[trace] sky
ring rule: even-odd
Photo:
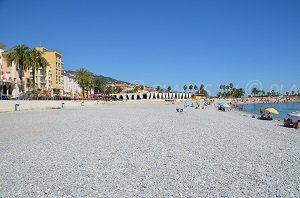
[[[244,88],[247,92],[254,87],[268,91],[272,89],[282,92],[300,89],[300,0],[187,0],[104,0],[74,1],[53,0],[49,1],[33,0],[0,0],[0,16],[1,20],[0,37],[0,43],[6,43],[6,51],[18,44],[25,44],[32,48],[41,45],[49,49],[56,49],[63,53],[64,66],[66,70],[76,70],[83,67],[96,74],[107,76],[133,83],[137,83],[154,87],[158,85],[165,88],[169,85],[175,90],[181,89],[184,84],[204,84],[211,95],[219,91],[219,85],[232,83],[239,88]]]

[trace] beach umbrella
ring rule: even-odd
[[[230,108],[230,105],[226,103],[227,104],[225,104],[220,105],[226,108]]]
[[[268,108],[264,110],[266,111],[273,114],[279,114],[279,112],[274,108]]]
[[[288,114],[288,116],[300,118],[300,111],[296,111],[298,112],[292,112]]]
[[[225,108],[230,108],[230,105],[228,103],[224,102],[219,102],[219,105]]]

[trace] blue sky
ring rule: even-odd
[[[0,16],[2,20],[0,31],[0,42],[5,43],[8,49],[14,45],[24,43],[31,47],[37,46],[41,43],[46,48],[62,51],[66,69],[71,69],[75,70],[82,66],[95,73],[131,82],[140,82],[149,86],[163,86],[181,87],[185,84],[205,84],[211,93],[216,93],[221,83],[232,83],[247,90],[254,86],[261,87],[267,91],[274,89],[284,92],[294,89],[300,90],[300,0],[248,0],[244,1],[236,0],[197,0],[193,1],[175,0],[105,0],[69,1],[53,0],[49,1],[31,0],[22,1],[0,0]]]

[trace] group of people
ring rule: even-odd
[[[293,121],[291,118],[286,118],[288,119],[284,119],[284,126],[286,127],[293,128],[297,129],[300,128],[300,121],[299,120],[294,122]]]
[[[270,112],[269,111],[267,115],[265,114],[265,110],[261,105],[260,112],[260,117],[258,117],[258,119],[263,120],[273,120],[273,118]]]
[[[273,120],[273,118],[271,114],[270,115],[270,111],[266,116],[265,113],[262,113],[260,117],[258,117],[258,119],[263,120]]]

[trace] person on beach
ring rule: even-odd
[[[261,116],[264,112],[265,110],[261,105],[260,110],[260,114]]]
[[[265,114],[263,112],[260,117],[256,118],[262,120],[266,120]]]
[[[284,119],[284,126],[287,127],[293,127],[294,124],[291,118],[286,118],[288,119]]]
[[[267,116],[267,120],[273,120],[271,113],[269,112]]]

